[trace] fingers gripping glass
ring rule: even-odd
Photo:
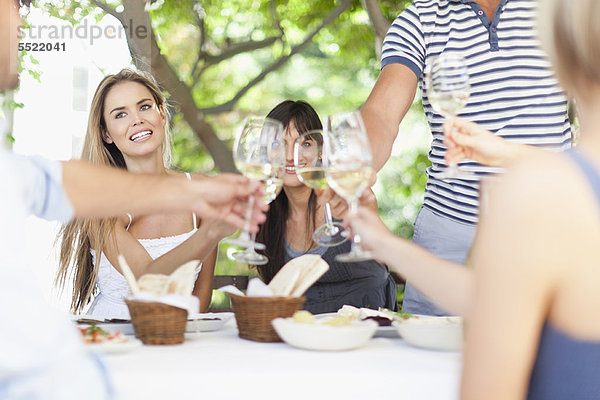
[[[323,164],[323,134],[321,130],[313,130],[300,135],[296,140],[294,144],[294,167],[299,180],[307,186],[313,189],[326,189],[328,186],[325,174],[325,168]],[[325,223],[316,229],[312,236],[314,241],[319,245],[327,247],[336,246],[347,240],[344,234],[343,225],[333,221],[329,201],[325,205]]]
[[[265,118],[249,118],[234,143],[233,156],[236,167],[241,173],[251,179],[257,180],[262,183],[266,194],[264,198],[265,203],[270,203],[280,193],[282,186],[282,176],[285,157],[285,148],[283,144],[283,127],[280,122]],[[227,243],[247,248],[245,250],[232,253],[232,257],[239,261],[255,265],[264,265],[269,260],[265,256],[257,253],[254,249],[265,250],[264,244],[255,242],[255,234],[250,235],[248,229],[254,206],[254,196],[249,201],[246,217],[246,226],[239,237],[224,239]]]
[[[348,202],[351,214],[357,210],[360,196],[368,187],[373,172],[371,151],[365,128],[359,112],[355,112],[335,114],[327,117],[325,121],[324,150],[323,156],[327,182],[335,192]],[[336,260],[343,262],[356,262],[372,259],[372,254],[360,248],[360,236],[355,233],[353,237],[351,249],[349,253],[337,255]]]
[[[427,72],[426,87],[429,101],[434,110],[447,119],[451,119],[457,115],[458,111],[464,107],[470,95],[470,89],[468,69],[465,59],[457,53],[443,53],[433,62]],[[441,172],[430,174],[434,177],[441,180],[455,178],[474,178],[478,176],[473,173],[463,171],[458,167],[456,163],[452,163]]]

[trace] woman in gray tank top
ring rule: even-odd
[[[301,183],[296,176],[293,158],[294,140],[302,133],[317,129],[322,129],[322,124],[315,110],[307,102],[290,100],[279,103],[266,117],[282,122],[285,130],[286,152],[286,168],[282,192],[271,204],[266,221],[256,238],[267,246],[264,254],[270,259],[266,265],[257,267],[259,276],[268,283],[286,262],[303,254],[319,254],[331,267],[305,294],[307,301],[304,308],[314,313],[335,312],[345,304],[376,309],[380,307],[397,310],[395,284],[386,266],[373,260],[356,263],[342,263],[335,260],[335,255],[349,252],[350,243],[347,241],[336,247],[321,247],[311,239],[316,226],[320,226],[324,219],[324,212],[317,204],[317,197],[313,190]]]

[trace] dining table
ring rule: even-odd
[[[187,334],[183,345],[143,345],[126,352],[102,355],[118,399],[242,399],[246,400],[287,399],[422,399],[449,400],[458,398],[462,353],[453,351],[433,351],[410,346],[400,337],[374,337],[361,347],[344,351],[316,351],[299,349],[282,342],[270,343],[257,342],[240,338],[233,318],[219,330]]]

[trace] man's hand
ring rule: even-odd
[[[220,220],[238,229],[244,229],[248,212],[248,200],[253,196],[255,197],[254,204],[251,214],[249,231],[258,232],[258,225],[266,220],[264,213],[267,208],[262,198],[265,194],[260,182],[252,181],[241,175],[225,173],[215,176],[207,177],[187,183],[193,186],[191,194],[193,198],[191,205],[193,211],[202,217],[208,217]]]

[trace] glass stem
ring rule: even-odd
[[[360,241],[361,241],[360,237],[358,233],[354,233],[352,238],[351,247],[351,253],[359,252],[363,249],[360,248]],[[358,208],[358,200],[353,200],[349,202],[349,213],[352,214],[356,213]]]
[[[255,247],[254,245],[257,233],[252,233],[251,236],[251,244],[247,249],[247,251],[251,253],[255,253]]]
[[[330,204],[329,202],[326,202],[325,207],[325,225],[326,223],[328,233],[332,233],[334,229],[332,215],[331,211]]]
[[[248,202],[248,206],[245,217],[245,223],[244,228],[240,236],[240,238],[242,238],[246,240],[249,239],[250,235],[249,234],[250,222],[252,215],[254,205],[255,201],[255,196],[251,196]]]

